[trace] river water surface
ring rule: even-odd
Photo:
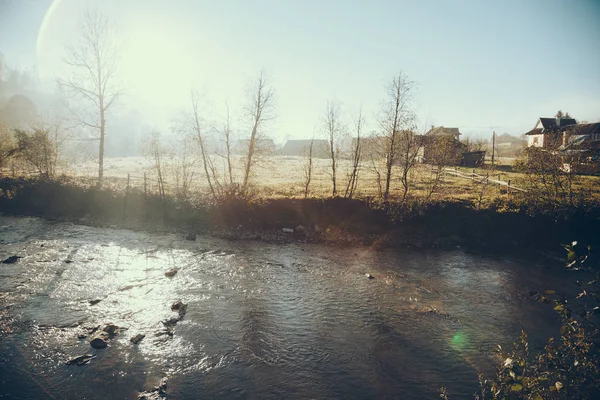
[[[446,386],[454,399],[468,398],[477,389],[477,371],[493,373],[493,347],[511,342],[524,327],[537,346],[557,331],[558,320],[549,306],[528,299],[528,291],[565,290],[565,274],[559,266],[545,266],[527,261],[470,254],[462,250],[374,250],[367,247],[345,248],[304,244],[278,245],[252,241],[229,241],[199,236],[196,241],[188,241],[178,234],[163,235],[51,222],[34,218],[0,217],[0,259],[16,254],[23,257],[13,264],[0,264],[0,397],[10,399],[135,399],[140,392],[151,389],[167,376],[166,399],[353,399],[384,398],[412,399],[439,398],[439,387]],[[122,328],[105,349],[92,349],[83,334],[109,322]],[[179,299],[188,304],[187,312],[168,335],[162,322],[176,315],[170,305]],[[69,358],[88,353],[98,356],[85,366],[65,365]],[[138,333],[147,336],[134,346],[129,339]],[[166,270],[179,269],[173,278],[165,277]]]

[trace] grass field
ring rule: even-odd
[[[492,168],[488,161],[484,168],[452,168],[457,172],[467,175],[474,173],[479,176],[474,179],[469,179],[448,174],[444,175],[432,199],[448,199],[477,200],[481,197],[484,202],[499,196],[508,196],[506,186],[492,183],[484,184],[484,177],[505,181],[518,188],[525,188],[524,176],[512,169],[514,158],[501,158],[496,160],[496,166]],[[267,198],[304,197],[304,158],[294,156],[273,156],[263,158],[255,167],[252,183],[258,195]],[[144,190],[144,174],[146,178],[146,191],[157,192],[157,173],[151,162],[143,157],[105,158],[105,175],[107,183],[119,189],[124,189],[129,175],[130,186]],[[310,193],[312,197],[331,197],[332,187],[330,168],[330,161],[326,159],[314,159]],[[355,197],[378,196],[377,174],[372,162],[363,162],[359,170],[358,185]],[[412,170],[410,176],[410,195],[420,197],[426,196],[434,175],[430,165],[418,164]],[[182,186],[183,176],[180,159],[166,159],[162,161],[165,185],[169,193]],[[97,164],[93,162],[87,162],[72,165],[63,171],[66,175],[73,176],[92,182],[97,175]],[[204,172],[199,162],[189,165],[190,192],[208,191]],[[585,191],[586,195],[600,199],[600,178],[592,176],[579,176],[576,181],[576,190]],[[349,160],[339,160],[337,179],[338,195],[344,195],[351,165]],[[391,196],[396,198],[402,196],[403,190],[400,180],[400,169],[395,167],[391,188]],[[234,182],[240,182],[243,160],[239,157],[235,157],[233,170]],[[222,163],[216,167],[220,174],[220,181],[224,181],[226,164]],[[377,165],[383,178],[383,165]]]

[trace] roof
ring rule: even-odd
[[[576,125],[576,120],[572,118],[560,118],[560,127],[557,123],[558,118],[544,118],[540,117],[539,122],[541,123],[544,130],[554,130],[561,129],[566,126],[571,125]]]
[[[543,129],[541,128],[535,128],[530,131],[524,134],[527,135],[536,135],[543,134]]]
[[[574,135],[587,135],[596,134],[600,133],[600,122],[596,122],[598,123],[579,124],[567,127],[565,130],[570,133]]]
[[[442,126],[438,126],[440,127],[432,127],[432,129],[427,132],[426,135],[439,136],[444,136],[448,135],[451,136],[455,136],[457,137],[461,135],[460,131],[459,133],[459,128],[450,128]]]

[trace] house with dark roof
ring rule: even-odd
[[[569,127],[577,124],[576,120],[572,118],[546,118],[540,117],[533,129],[524,134],[527,138],[527,147],[538,147],[550,149],[554,149],[558,147],[562,144],[562,133]]]
[[[457,140],[461,139],[460,138],[461,132],[460,134],[459,128],[450,128],[442,126],[436,127],[432,126],[430,130],[425,134],[429,137],[446,137],[450,136]]]

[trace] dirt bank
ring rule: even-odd
[[[257,239],[272,242],[301,241],[351,245],[436,247],[461,246],[499,251],[557,250],[559,244],[576,240],[598,245],[600,224],[598,209],[574,210],[563,216],[533,215],[524,208],[504,203],[501,208],[474,209],[468,202],[443,202],[423,204],[390,203],[383,204],[365,200],[335,198],[331,199],[265,199],[249,201],[233,198],[215,204],[199,200],[195,202],[183,202],[173,198],[163,199],[135,190],[126,193],[77,185],[67,180],[58,181],[2,178],[0,182],[0,211],[15,215],[28,215],[100,226],[116,226],[141,230],[207,234],[234,239]]]

